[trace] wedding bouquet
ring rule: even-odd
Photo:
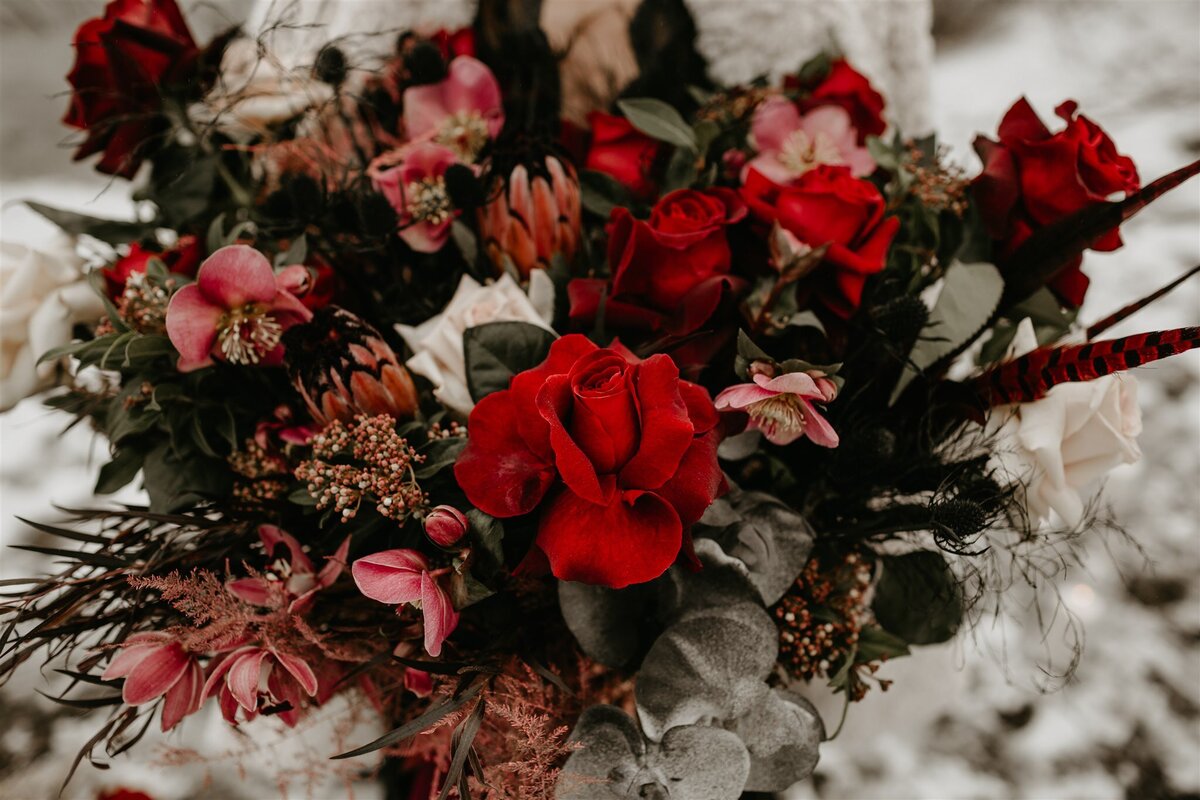
[[[25,390],[63,383],[47,402],[99,430],[111,445],[96,494],[141,482],[148,504],[70,511],[77,525],[32,525],[63,545],[25,547],[61,561],[55,575],[6,582],[0,677],[41,655],[72,680],[58,702],[106,715],[79,758],[124,753],[153,725],[169,731],[211,703],[231,726],[295,725],[336,696],[379,719],[386,735],[331,745],[330,758],[366,756],[407,797],[722,798],[782,790],[810,775],[830,730],[806,695],[823,682],[851,703],[889,682],[872,677],[883,662],[949,639],[999,590],[986,563],[1073,538],[1099,523],[1089,488],[1112,467],[1139,458],[1136,382],[1125,370],[1197,346],[1197,327],[1105,339],[1104,333],[1179,281],[1087,325],[1076,318],[1088,286],[1082,252],[1120,248],[1120,223],[1200,170],[1200,161],[1143,186],[1135,163],[1069,100],[1049,127],[1023,98],[1004,113],[996,136],[975,139],[983,171],[968,175],[935,139],[888,129],[885,99],[841,56],[819,56],[778,84],[712,85],[695,58],[668,58],[680,45],[658,19],[634,19],[641,75],[582,119],[563,120],[567,82],[542,32],[483,3],[472,30],[403,33],[382,61],[358,56],[354,39],[330,41],[304,69],[287,69],[261,44],[230,31],[201,47],[173,0],[117,0],[78,29],[67,124],[82,132],[77,159],[99,154],[98,170],[134,182],[135,220],[99,219],[31,203],[68,234],[83,277],[43,253],[25,258],[70,318],[36,340],[45,351]]]

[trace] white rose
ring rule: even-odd
[[[88,283],[83,270],[83,261],[65,238],[50,251],[41,251],[13,242],[0,242],[0,411],[7,410],[23,398],[49,386],[52,382],[57,366],[52,363],[36,364],[43,353],[71,341],[73,327],[78,323],[96,321],[103,313],[102,301]]]
[[[1086,504],[1082,491],[1118,465],[1136,463],[1142,455],[1136,440],[1142,428],[1136,378],[1118,372],[1091,381],[1058,384],[1040,400],[992,409],[988,419],[988,430],[998,436],[995,464],[1024,484],[1030,522],[1048,521],[1053,511],[1068,528],[1082,523]],[[1021,323],[1013,352],[1018,355],[1031,350],[1032,328],[1027,319]]]
[[[548,323],[553,310],[553,284],[542,270],[534,270],[531,274],[529,295],[507,274],[491,284],[483,285],[464,275],[452,299],[442,313],[417,326],[396,325],[396,328],[415,355],[405,363],[410,370],[429,379],[435,386],[434,396],[448,407],[465,415],[474,407],[468,388],[462,336],[466,329],[490,322],[505,321],[525,322],[552,331]]]

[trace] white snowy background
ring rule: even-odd
[[[789,793],[794,798],[1081,798],[1200,798],[1200,357],[1195,353],[1138,370],[1144,416],[1143,462],[1114,472],[1104,492],[1135,546],[1100,534],[1085,541],[1082,565],[1061,578],[1062,600],[1086,630],[1086,648],[1073,679],[1056,693],[1042,693],[1045,649],[1060,657],[1068,649],[1060,626],[1046,636],[1015,591],[1009,613],[982,621],[954,642],[887,665],[880,674],[896,684],[852,708],[841,736],[825,746],[814,779]],[[995,2],[948,0],[937,5],[937,48],[933,80],[933,121],[963,164],[976,165],[968,144],[977,131],[992,133],[1007,106],[1023,92],[1048,120],[1056,103],[1071,96],[1134,158],[1147,181],[1200,156],[1200,2],[1193,0]],[[62,77],[70,66],[69,36],[78,22],[99,10],[99,0],[1,0],[0,22],[0,232],[6,240],[43,242],[53,231],[16,203],[26,197],[107,216],[129,212],[123,185],[104,192],[107,182],[85,166],[71,166],[57,119],[65,106]],[[336,782],[311,787],[300,777],[281,788],[275,775],[303,775],[328,752],[329,725],[311,725],[303,742],[285,744],[265,725],[231,741],[213,715],[190,719],[184,737],[167,741],[201,751],[199,764],[165,769],[163,747],[150,741],[103,772],[83,766],[63,798],[91,798],[116,785],[142,789],[157,798],[221,797],[345,797],[350,789]],[[0,417],[0,544],[30,543],[39,535],[14,517],[53,520],[52,505],[87,505],[104,446],[82,427],[59,436],[67,420],[30,399]],[[1081,317],[1091,322],[1200,262],[1200,181],[1193,180],[1122,228],[1127,246],[1116,254],[1088,255],[1085,268],[1094,281]],[[30,666],[0,692],[0,799],[37,800],[54,797],[70,759],[95,726],[34,694],[51,677]],[[1200,281],[1195,281],[1120,326],[1118,334],[1194,323],[1200,320]],[[43,566],[32,553],[0,550],[0,578],[26,574]],[[185,2],[198,29],[219,27],[220,11]],[[354,785],[356,797],[378,796],[373,784]]]

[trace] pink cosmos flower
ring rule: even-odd
[[[226,583],[227,590],[243,601],[260,606],[273,606],[281,595],[288,604],[289,614],[302,614],[310,608],[317,592],[333,583],[344,569],[350,541],[348,536],[319,572],[295,538],[273,525],[259,525],[258,533],[269,558],[281,543],[290,553],[289,561],[277,560],[268,575],[236,579]]]
[[[318,681],[311,667],[302,658],[281,652],[270,646],[250,645],[234,650],[217,663],[204,685],[203,697],[218,695],[221,712],[228,723],[236,724],[238,708],[242,708],[246,722],[252,719],[259,713],[276,714],[291,728],[300,719],[302,695],[315,696],[318,690]]]
[[[404,122],[407,134],[412,141],[431,141],[449,148],[461,159],[468,162],[474,161],[488,141],[498,135],[504,124],[500,87],[495,77],[485,64],[470,56],[459,56],[449,63],[447,78],[439,83],[409,87],[403,94]]]
[[[768,440],[777,445],[788,445],[805,435],[817,445],[832,448],[839,444],[839,436],[814,406],[813,401],[828,403],[836,396],[836,385],[829,379],[822,376],[814,377],[802,372],[794,372],[772,378],[760,373],[753,375],[753,383],[739,384],[723,390],[714,401],[716,409],[726,411],[742,411],[750,416],[749,428],[760,430]]]
[[[178,365],[179,371],[188,372],[213,364],[213,357],[234,364],[278,365],[283,359],[283,349],[280,340],[284,331],[291,326],[311,319],[311,311],[279,284],[266,256],[246,245],[231,245],[218,250],[201,264],[196,282],[183,287],[174,294],[168,306],[166,322],[167,335],[180,354]]]
[[[145,632],[131,635],[122,645],[122,649],[101,676],[105,681],[124,676],[125,682],[122,691],[123,702],[134,706],[149,703],[165,695],[161,716],[161,729],[165,732],[176,726],[182,719],[198,710],[203,700],[203,672],[195,655],[187,652],[177,640],[167,633]]]
[[[387,199],[399,217],[399,235],[415,251],[425,253],[438,252],[447,240],[455,213],[447,191],[444,177],[446,170],[458,161],[454,151],[442,145],[426,142],[404,147],[399,154],[403,160],[397,166],[375,172],[375,186]]]
[[[871,174],[877,166],[867,149],[857,144],[857,133],[847,112],[839,106],[821,106],[801,115],[794,103],[784,97],[774,96],[764,101],[755,112],[751,126],[751,137],[759,154],[742,169],[743,181],[752,167],[776,183],[786,185],[811,169],[821,164],[848,166],[855,177],[863,177]]]
[[[424,646],[429,655],[436,657],[440,655],[443,643],[457,626],[459,617],[446,591],[439,586],[424,556],[412,549],[394,549],[373,554],[356,560],[352,566],[352,575],[360,591],[367,597],[388,604],[413,604],[421,609],[424,621]]]

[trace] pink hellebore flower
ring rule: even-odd
[[[794,103],[784,97],[774,96],[764,101],[755,112],[751,126],[751,137],[759,154],[743,168],[743,181],[751,167],[778,184],[787,185],[806,172],[821,164],[848,166],[855,177],[865,177],[875,171],[876,164],[866,148],[857,144],[857,133],[847,112],[839,106],[820,106],[802,116]]]
[[[169,634],[156,632],[131,634],[122,645],[122,650],[112,661],[102,675],[103,680],[125,677],[121,695],[125,703],[135,706],[145,704],[165,695],[161,716],[161,729],[165,732],[176,726],[182,719],[198,710],[202,702],[204,679],[203,672],[195,656],[187,652],[177,640]]]
[[[288,604],[289,614],[302,614],[310,608],[317,592],[333,583],[344,568],[350,541],[348,536],[319,572],[295,538],[273,525],[259,525],[258,532],[269,558],[281,543],[289,550],[290,557],[287,562],[279,560],[267,576],[241,578],[227,582],[226,589],[244,602],[262,606],[271,606],[280,591]]]
[[[278,365],[283,359],[283,349],[280,340],[284,331],[291,326],[311,319],[311,311],[279,284],[266,255],[244,245],[231,245],[218,250],[201,264],[196,282],[179,289],[172,297],[167,310],[166,327],[169,338],[180,354],[178,365],[180,371],[189,372],[212,364],[215,357],[233,364]]]
[[[429,568],[427,560],[418,552],[410,549],[394,549],[373,554],[356,560],[352,566],[352,575],[360,591],[367,597],[388,604],[401,604],[410,603],[421,609],[424,621],[424,646],[429,655],[436,657],[440,655],[443,643],[457,626],[459,617],[447,593],[439,586]]]
[[[399,235],[414,251],[425,253],[438,252],[448,239],[455,212],[447,191],[444,176],[447,169],[458,161],[455,152],[444,146],[427,142],[412,145],[404,149],[402,163],[375,174],[375,186],[387,199],[399,217]]]
[[[750,416],[749,428],[760,430],[770,442],[779,445],[788,445],[805,435],[817,445],[832,448],[839,444],[839,436],[813,405],[813,401],[827,403],[836,396],[836,385],[825,376],[815,378],[803,372],[794,372],[772,378],[760,373],[753,375],[753,383],[740,384],[723,390],[714,401],[716,409],[726,411],[743,411]]]
[[[412,141],[430,141],[448,147],[461,159],[468,162],[474,161],[488,141],[498,135],[504,124],[500,87],[495,77],[485,64],[469,56],[459,56],[449,63],[447,78],[439,83],[409,87],[403,95],[404,122],[407,135]]]
[[[301,717],[302,693],[310,697],[315,696],[318,690],[318,681],[311,667],[302,658],[281,652],[269,646],[250,645],[234,650],[218,663],[207,679],[203,691],[205,697],[219,695],[219,704],[225,720],[235,725],[239,707],[245,712],[244,717],[248,722],[260,713],[275,713],[291,728]]]

